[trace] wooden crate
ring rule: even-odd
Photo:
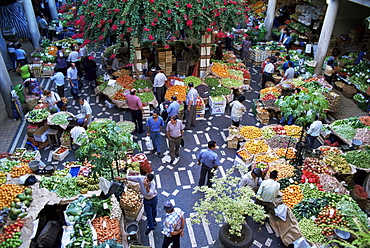
[[[263,114],[257,113],[257,117],[261,124],[267,125],[269,122],[269,118],[270,120],[269,116]]]

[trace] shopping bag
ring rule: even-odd
[[[145,141],[146,146],[148,150],[153,150],[154,149],[152,141],[150,137],[151,136],[146,136]]]

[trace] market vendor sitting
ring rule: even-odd
[[[59,95],[56,93],[52,91],[48,90],[44,90],[43,92],[44,100],[45,103],[49,103],[48,104],[51,112],[60,112],[60,108],[62,108],[64,104]]]
[[[239,184],[239,188],[245,187],[246,186],[250,186],[256,193],[260,185],[262,182],[261,176],[262,178],[262,172],[260,168],[256,168],[251,171],[245,174],[242,178]]]
[[[76,115],[77,121],[80,125],[81,123],[85,126],[87,126],[90,122],[91,120],[92,110],[88,102],[82,97],[79,98],[80,108],[81,106],[80,114]]]

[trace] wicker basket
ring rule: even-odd
[[[352,99],[353,97],[356,93],[348,93],[347,91],[343,91],[342,93],[344,97],[345,96],[347,98]]]

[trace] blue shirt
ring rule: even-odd
[[[61,86],[64,85],[65,81],[64,78],[64,74],[62,72],[58,72],[53,75],[55,76],[50,77],[51,80],[55,80],[54,81],[57,86]]]
[[[163,125],[164,127],[164,122],[162,118],[163,117],[158,116],[158,117],[157,121],[154,121],[154,118],[151,116],[148,120],[146,124],[146,126],[150,128],[150,131],[154,132],[158,132]]]
[[[218,156],[213,150],[209,149],[202,149],[198,155],[197,154],[197,159],[200,160],[201,163],[210,168],[212,168],[216,166],[220,165],[220,163],[218,159]]]
[[[180,105],[177,101],[175,101],[171,102],[171,103],[167,109],[167,112],[169,117],[174,115],[178,115],[178,112]]]
[[[286,61],[283,65],[282,69],[285,71],[289,68],[288,63],[288,62],[292,62],[292,68],[294,68],[295,67],[294,62],[293,63],[290,59],[289,61]]]
[[[17,60],[24,59],[25,59],[26,52],[22,49],[16,49],[15,52],[16,58]]]

